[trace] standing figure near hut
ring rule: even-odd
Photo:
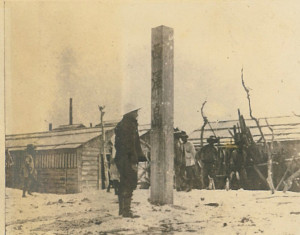
[[[119,185],[120,177],[115,161],[116,152],[114,146],[114,139],[116,138],[112,138],[112,141],[110,141],[111,151],[110,150],[111,156],[110,156],[109,173],[109,184],[107,190],[107,192],[110,192],[110,188],[112,185],[115,191],[115,195],[118,195]]]
[[[26,197],[26,191],[27,191],[29,195],[33,195],[31,193],[32,185],[34,178],[34,164],[33,159],[31,155],[27,154],[25,157],[24,164],[22,168],[23,186],[23,192],[22,197]]]
[[[120,182],[118,195],[119,201],[119,215],[122,215],[124,217],[134,217],[130,209],[133,191],[137,188],[137,177],[138,161],[139,157],[144,157],[140,143],[138,131],[138,121],[137,123],[138,111],[140,109],[135,109],[131,108],[123,116],[123,118],[117,125],[115,129],[115,143],[116,153],[115,162],[119,172],[120,176]]]
[[[115,195],[118,195],[119,187],[119,182],[120,178],[118,170],[116,165],[115,160],[114,158],[110,158],[109,177],[110,176],[109,184],[107,190],[107,192],[110,192],[110,188],[112,185],[113,189],[114,187]]]
[[[184,132],[182,132],[181,139],[182,137],[183,145],[183,152],[186,164],[186,170],[187,186],[186,190],[187,192],[192,190],[194,183],[195,178],[196,180],[195,167],[195,156],[196,152],[194,146],[191,142],[188,141],[188,135]]]
[[[183,147],[181,141],[181,135],[182,133],[177,127],[174,131],[174,159],[175,179],[175,183],[176,189],[177,191],[181,191],[185,189],[185,170],[186,166],[185,159],[183,151]]]
[[[216,180],[215,168],[216,162],[218,158],[218,151],[214,144],[218,142],[218,138],[214,136],[210,136],[207,140],[208,144],[203,147],[200,151],[200,159],[202,163],[203,166],[202,171],[203,186],[204,188],[208,188],[210,179],[214,181]]]

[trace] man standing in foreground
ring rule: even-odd
[[[140,109],[135,109],[131,108],[123,116],[123,118],[117,125],[115,129],[115,143],[116,153],[115,162],[117,167],[120,174],[120,182],[118,195],[119,201],[119,215],[122,215],[124,217],[134,217],[130,209],[133,191],[137,186],[137,177],[138,161],[139,157],[143,157],[144,155],[141,148],[139,136],[138,131],[138,122],[137,124],[138,110]]]

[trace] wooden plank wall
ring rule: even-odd
[[[11,154],[13,161],[14,164],[8,168],[6,168],[6,187],[15,188],[19,188],[20,190],[23,186],[23,182],[21,174],[21,170],[23,165],[24,157],[23,159],[24,151],[12,151]]]
[[[77,167],[78,183],[78,192],[82,192],[82,147],[81,147],[76,150],[77,156]]]
[[[83,146],[81,158],[82,162],[81,179],[82,179],[81,186],[82,184],[82,189],[89,189],[93,188],[96,189],[98,184],[98,173],[99,175],[98,168],[98,164],[100,152],[100,148],[95,147],[85,146],[84,148]]]
[[[77,155],[76,152],[66,150],[64,151],[50,152],[46,151],[38,153],[35,159],[35,166],[37,170],[38,191],[45,193],[75,193],[79,192],[78,183]]]

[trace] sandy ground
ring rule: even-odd
[[[91,191],[78,194],[67,195],[45,194],[35,194],[22,199],[20,190],[6,188],[6,234],[100,234],[219,234],[300,234],[300,193],[289,192],[285,194],[278,192],[273,195],[266,191],[230,191],[218,190],[214,191],[202,190],[194,190],[190,192],[174,192],[174,205],[156,206],[148,202],[149,190],[136,190],[134,194],[132,209],[140,218],[131,219],[117,216],[118,210],[117,198],[113,192],[109,193],[105,191]]]

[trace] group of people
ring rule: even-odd
[[[131,210],[130,211],[133,191],[137,186],[137,180],[138,158],[144,158],[144,154],[141,147],[139,136],[137,119],[139,109],[132,109],[124,114],[122,119],[116,126],[115,131],[114,148],[116,152],[112,153],[112,157],[110,163],[110,172],[111,182],[113,182],[119,202],[119,215],[126,217],[134,217]],[[217,139],[212,137],[207,140],[209,144],[200,151],[200,159],[196,159],[196,152],[193,144],[188,139],[188,135],[184,132],[177,130],[174,134],[174,141],[175,147],[174,151],[175,155],[174,162],[176,189],[179,191],[183,190],[190,191],[197,185],[197,182],[201,184],[201,179],[204,179],[202,183],[208,187],[207,179],[214,176],[211,170],[211,166],[214,161],[210,158],[216,158],[218,153],[213,144]],[[199,166],[204,169],[201,177],[198,177],[198,168]]]
[[[144,154],[141,147],[139,136],[137,119],[139,109],[133,109],[124,113],[122,120],[117,125],[115,129],[115,137],[114,141],[115,153],[111,160],[110,164],[111,182],[114,182],[115,189],[117,188],[116,194],[118,195],[119,207],[119,215],[126,217],[134,217],[134,216],[131,210],[131,203],[133,192],[136,188],[138,179],[137,177],[138,161],[139,158],[144,158]],[[186,132],[180,131],[175,129],[174,136],[174,152],[175,186],[178,191],[191,191],[194,187],[201,188],[208,188],[210,185],[210,179],[215,179],[215,164],[218,157],[218,151],[214,144],[218,142],[217,138],[212,136],[207,139],[208,144],[205,146],[197,153],[193,144],[188,139]]]
[[[113,146],[114,146],[111,158],[109,170],[110,174],[110,181],[115,189],[115,194],[118,194],[119,208],[119,215],[126,217],[135,217],[131,210],[131,203],[133,192],[136,189],[138,181],[138,158],[145,158],[141,146],[139,136],[137,119],[139,109],[130,109],[123,116],[123,118],[117,125],[115,129],[115,136]],[[194,146],[188,139],[186,132],[175,129],[174,136],[174,155],[175,185],[177,191],[190,191],[194,188],[210,188],[216,177],[216,165],[219,154],[218,149],[213,145],[218,142],[218,138],[212,136],[207,139],[208,144],[203,147],[197,153]],[[31,154],[27,154],[23,165],[22,172],[24,182],[23,189],[23,197],[26,197],[26,191],[30,196],[32,187],[35,177],[34,160]],[[235,161],[240,159],[239,155],[244,153],[237,150],[232,156]],[[233,172],[241,172],[241,169],[234,169]],[[108,188],[109,191],[111,183]]]
[[[210,179],[215,179],[215,164],[218,157],[218,151],[214,144],[217,143],[218,139],[212,136],[207,139],[208,144],[201,149],[200,151],[196,152],[194,145],[188,140],[188,136],[186,132],[175,129],[174,136],[174,157],[175,179],[175,186],[177,191],[190,191],[194,188],[209,188],[210,184]]]
[[[123,119],[118,123],[115,129],[115,137],[112,144],[114,146],[109,168],[110,176],[110,181],[115,189],[115,194],[118,194],[119,208],[119,215],[126,217],[134,217],[131,208],[131,203],[133,192],[136,189],[138,181],[138,160],[145,157],[141,147],[139,136],[137,119],[139,109],[132,108],[123,115]],[[193,144],[188,139],[186,132],[175,129],[174,134],[174,156],[175,186],[177,191],[190,191],[194,188],[210,188],[216,177],[216,165],[220,155],[218,149],[213,145],[218,142],[218,138],[212,136],[207,139],[208,144],[202,147],[197,153]],[[24,182],[23,189],[23,197],[26,197],[26,191],[30,196],[32,187],[35,177],[34,160],[31,154],[27,154],[23,165],[22,172]],[[232,154],[234,161],[238,161],[243,152],[237,151]],[[234,169],[233,172],[241,172],[241,169]],[[111,185],[109,185],[108,190],[109,191]]]
[[[136,190],[138,178],[137,180],[138,158],[144,158],[144,154],[141,147],[139,136],[137,119],[139,109],[132,109],[124,114],[122,120],[116,125],[115,132],[114,146],[116,151],[111,158],[110,167],[110,176],[116,190],[117,187],[116,195],[118,195],[119,205],[119,215],[126,217],[134,217],[131,210],[131,202],[134,189]],[[193,144],[188,139],[188,135],[184,132],[177,129],[174,134],[174,142],[175,146],[174,150],[175,156],[174,161],[176,189],[179,191],[183,190],[190,191],[198,184],[209,186],[208,177],[214,177],[213,168],[214,158],[217,158],[218,150],[213,146],[217,139],[211,136],[208,140],[208,145],[202,148],[199,154],[200,158],[196,158],[196,151]],[[200,178],[197,170],[200,166],[202,174]]]
[[[220,141],[216,136],[210,136],[207,140],[207,144],[201,148],[196,152],[192,143],[188,141],[188,137],[185,132],[175,129],[174,140],[175,138],[174,149],[175,157],[174,161],[175,173],[175,186],[177,191],[189,191],[193,188],[202,189],[206,189],[225,188],[230,186],[231,189],[246,188],[248,187],[248,178],[246,168],[250,158],[248,157],[245,144],[241,141],[237,141],[234,145],[228,147],[224,146],[220,148],[215,145]]]
[[[132,109],[124,114],[122,120],[116,125],[115,132],[114,146],[116,151],[114,155],[111,159],[110,169],[111,179],[117,191],[119,203],[119,215],[126,217],[134,217],[130,209],[133,191],[137,186],[137,177],[138,159],[144,157],[139,138],[137,118],[139,109]],[[196,152],[194,145],[189,141],[186,132],[175,129],[174,136],[174,152],[175,186],[178,191],[190,191],[194,188],[209,188],[211,183],[215,180],[216,176],[215,165],[219,155],[218,149],[213,145],[219,141],[216,137],[212,136],[207,139],[208,144],[203,147],[200,151]],[[117,179],[114,177],[118,174]]]

